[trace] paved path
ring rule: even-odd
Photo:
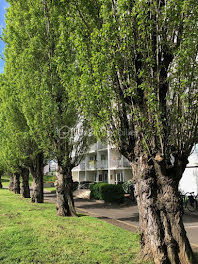
[[[75,199],[75,203],[78,212],[81,212],[101,219],[129,230],[134,231],[138,229],[139,223],[139,218],[137,206],[134,204],[122,206],[114,205],[107,205],[103,203],[98,202],[89,200]],[[185,227],[189,238],[192,245],[198,249],[198,213],[192,214],[186,212],[183,218]],[[54,194],[45,193],[45,200],[49,202],[53,202],[54,204],[56,198]]]

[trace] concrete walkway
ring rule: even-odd
[[[108,222],[126,229],[130,231],[137,231],[139,224],[139,218],[137,205],[131,203],[130,205],[108,205],[101,202],[96,201],[79,199],[75,199],[75,205],[79,213],[83,213],[104,220]],[[198,212],[192,214],[185,212],[183,219],[184,223],[187,233],[192,246],[198,251]],[[45,196],[45,201],[55,203],[56,199],[55,194],[45,193],[44,198]]]

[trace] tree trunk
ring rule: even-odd
[[[29,170],[26,168],[22,168],[21,171],[22,184],[21,189],[21,196],[24,198],[30,198],[30,194],[29,181]]]
[[[20,194],[20,174],[17,172],[13,174],[13,184],[12,191],[16,194]]]
[[[62,216],[77,216],[77,215],[74,204],[72,188],[73,186],[72,173],[70,168],[64,168],[60,166],[58,166],[58,168],[56,176],[56,186],[57,204],[56,202],[57,215]]]
[[[11,191],[13,191],[14,187],[14,174],[10,174],[9,188],[7,188]]]
[[[174,168],[167,170],[164,162],[148,161],[148,158],[143,155],[136,159],[136,162],[132,162],[132,168],[135,181],[135,192],[138,204],[139,212],[141,240],[141,251],[144,258],[153,258],[155,263],[156,264],[191,264],[195,263],[194,256],[188,239],[184,227],[182,218],[183,214],[183,210],[178,189],[179,178],[181,178],[180,172],[178,168]]]
[[[43,187],[43,171],[44,167],[43,160],[44,162],[43,153],[38,153],[34,161],[32,163],[30,167],[30,171],[32,175],[33,178],[32,189],[31,201],[34,203],[42,203],[44,202]]]
[[[2,185],[1,177],[2,175],[0,173],[0,188],[4,187]]]

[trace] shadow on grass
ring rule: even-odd
[[[2,177],[1,181],[4,182],[9,182],[9,180],[7,179],[3,179]]]
[[[79,213],[77,213],[77,216],[80,217],[87,217],[87,215]]]

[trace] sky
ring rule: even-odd
[[[8,3],[4,0],[0,0],[0,35],[2,35],[2,28],[5,27],[5,16],[6,10],[4,10],[8,7]],[[3,41],[0,40],[0,53],[2,57],[3,55],[4,44]],[[1,74],[4,70],[4,62],[0,57],[0,72]]]

